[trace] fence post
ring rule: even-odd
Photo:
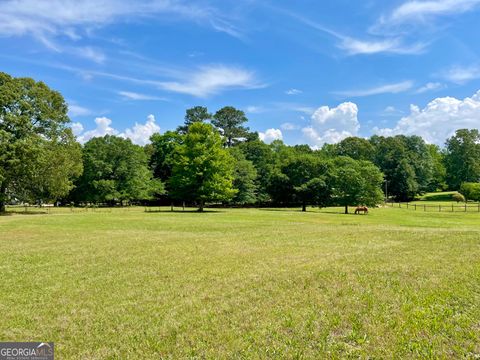
[[[407,201],[407,210],[409,207],[409,203]]]
[[[417,205],[415,203],[414,205],[414,209],[416,212],[417,208]]]
[[[426,212],[426,205],[424,203],[424,212]]]
[[[454,206],[452,202],[452,212],[454,212]]]
[[[467,212],[467,203],[465,203],[464,207],[465,205],[465,212]]]

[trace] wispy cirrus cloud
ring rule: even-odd
[[[183,74],[180,78],[173,81],[166,81],[158,82],[158,86],[163,89],[172,92],[187,94],[197,97],[206,97],[217,94],[222,91],[236,89],[256,89],[268,86],[258,81],[254,72],[236,66],[216,65],[208,65]]]
[[[457,84],[463,84],[468,82],[472,80],[480,78],[480,65],[460,66],[457,65],[452,67],[447,70],[442,72],[440,76],[447,80]]]
[[[130,91],[118,91],[118,94],[123,97],[122,98],[126,100],[141,101],[146,101],[155,100],[166,101],[167,99],[163,97],[154,96]]]
[[[421,21],[422,22],[426,21],[436,16],[444,16],[462,13],[473,10],[480,5],[480,0],[434,0],[422,1],[414,0],[412,1],[407,1],[392,10],[392,12],[386,16],[382,17],[380,21],[383,23],[397,24],[401,23]]]
[[[139,0],[134,2],[127,0],[35,0],[5,0],[0,3],[0,36],[32,36],[51,49],[58,50],[60,45],[54,40],[62,36],[72,40],[79,40],[92,28],[105,26],[118,22],[122,22],[168,15],[170,20],[173,15],[176,19],[193,22],[201,26],[208,26],[219,32],[223,32],[236,37],[241,37],[241,31],[234,26],[224,14],[211,7],[190,4],[177,0]]]
[[[411,44],[405,44],[402,38],[398,36],[394,37],[371,37],[368,39],[361,39],[346,35],[334,30],[305,17],[292,12],[277,8],[275,9],[293,18],[307,26],[314,29],[327,34],[337,39],[337,47],[343,50],[349,55],[359,55],[364,54],[368,55],[382,53],[405,54],[419,54],[423,52],[428,44],[421,42],[415,42]]]
[[[395,94],[407,91],[411,89],[415,85],[412,80],[405,81],[389,84],[379,86],[370,88],[350,90],[340,91],[333,92],[335,94],[348,97],[362,97],[389,93],[391,94]]]

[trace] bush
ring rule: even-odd
[[[464,196],[462,194],[458,193],[452,195],[452,199],[453,201],[457,201],[457,203],[460,202],[464,202],[466,201]]]
[[[480,201],[480,183],[473,183],[469,182],[471,183],[462,183],[460,190],[465,196],[467,200]]]

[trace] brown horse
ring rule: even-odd
[[[355,211],[355,214],[358,214],[362,212],[365,214],[368,214],[368,207],[366,206],[358,206]]]

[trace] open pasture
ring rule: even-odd
[[[372,209],[368,216],[342,215],[342,209],[310,209],[306,214],[294,209],[215,209],[202,214],[188,211],[171,212],[166,208],[156,212],[145,212],[143,208],[72,211],[68,209],[51,209],[49,214],[0,216],[0,338],[12,341],[33,340],[54,341],[58,358],[72,359],[139,358],[358,358],[479,358],[480,348],[480,213],[425,213],[395,208]]]

